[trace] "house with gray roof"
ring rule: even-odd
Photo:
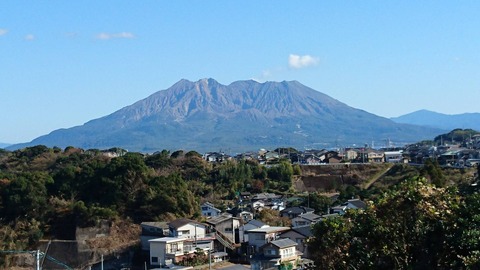
[[[315,212],[314,211],[314,209],[312,208],[301,206],[296,206],[292,207],[286,208],[279,212],[282,217],[287,217],[291,219],[292,219],[302,214],[311,213]]]
[[[292,226],[292,227],[296,227],[310,225],[314,224],[320,220],[321,216],[313,213],[304,213],[306,214],[301,214],[298,216],[292,219],[291,218]]]
[[[270,241],[261,247],[261,253],[253,257],[250,262],[252,270],[256,270],[274,268],[278,268],[279,265],[291,265],[293,270],[297,268],[297,264],[301,258],[301,253],[296,249],[297,243],[287,238]]]
[[[312,228],[312,227],[307,225],[307,226],[296,227],[284,232],[280,235],[280,238],[287,238],[297,243],[297,247],[296,245],[297,250],[301,252],[303,257],[309,258],[308,247],[308,241],[307,243],[308,238],[313,237]]]
[[[164,237],[169,235],[169,230],[168,223],[166,222],[142,222],[141,225],[141,233],[140,237],[142,250],[147,251],[148,251],[150,247],[149,240],[157,238]]]

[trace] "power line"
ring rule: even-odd
[[[33,251],[21,250],[6,250],[4,251],[0,251],[0,253],[11,254],[30,254],[36,257],[36,270],[40,270],[40,257],[42,257],[48,259],[48,260],[69,270],[75,270],[66,264],[38,250]]]

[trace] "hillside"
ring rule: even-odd
[[[131,151],[152,152],[164,149],[193,149],[199,152],[224,150],[240,152],[262,148],[274,148],[287,145],[298,148],[322,148],[338,145],[364,144],[365,142],[382,141],[388,138],[399,143],[412,142],[432,137],[440,132],[436,129],[396,123],[388,119],[351,107],[320,92],[314,90],[295,81],[271,82],[259,83],[251,80],[234,82],[229,85],[222,85],[212,79],[205,79],[195,82],[181,80],[168,89],[159,91],[148,97],[109,115],[72,128],[56,130],[29,143],[12,146],[8,149],[18,149],[23,147],[42,144],[50,147],[57,146],[61,147],[72,146],[88,149],[94,148],[103,149],[114,147],[121,147]]]

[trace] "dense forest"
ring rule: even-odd
[[[294,169],[288,161],[280,161],[277,165],[268,168],[260,165],[255,160],[230,161],[214,164],[206,162],[197,151],[176,151],[172,153],[166,150],[150,155],[129,152],[116,148],[105,151],[95,150],[86,150],[70,147],[63,150],[59,148],[48,148],[41,145],[11,152],[0,151],[0,250],[23,249],[34,246],[41,237],[71,239],[77,226],[83,227],[94,225],[99,219],[127,219],[137,223],[154,220],[171,220],[178,217],[199,218],[200,203],[207,200],[218,203],[221,208],[226,209],[228,201],[242,191],[260,192],[267,190],[283,193],[289,190]]]

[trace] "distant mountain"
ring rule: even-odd
[[[271,82],[259,83],[255,81],[237,81],[227,85],[223,85],[212,79],[203,79],[196,82],[181,80],[168,89],[159,91],[144,99],[104,117],[90,121],[81,126],[56,130],[29,143],[15,145],[8,148],[13,149],[40,144],[59,147],[74,146],[86,149],[95,148],[101,149],[119,147],[132,151],[151,152],[164,149],[173,150],[196,150],[200,152],[221,150],[235,152],[265,148],[292,146],[299,149],[310,148],[325,148],[331,146],[348,146],[354,144],[362,145],[374,141],[380,142],[389,139],[394,142],[413,142],[425,139],[431,139],[443,130],[396,123],[391,120],[349,106],[322,93],[305,86],[296,81]]]
[[[0,148],[5,148],[11,145],[12,144],[4,143],[0,143]]]
[[[425,126],[447,130],[451,130],[459,128],[462,129],[472,129],[480,131],[480,113],[466,113],[462,114],[450,115],[444,114],[426,110],[421,110],[401,116],[390,119],[397,123],[401,123],[417,125]]]

